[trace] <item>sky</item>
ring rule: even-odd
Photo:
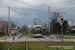
[[[34,24],[34,20],[33,19],[37,18],[37,25],[39,23],[39,19],[40,17],[41,24],[48,22],[48,7],[50,7],[50,18],[52,13],[52,12],[56,12],[60,13],[60,15],[64,17],[64,21],[65,20],[71,19],[73,21],[73,25],[75,25],[75,0],[0,0],[0,18],[5,20],[8,21],[8,7],[10,7],[10,20],[16,24],[16,19],[18,22],[18,24],[17,25],[21,27],[22,26],[25,24],[28,25],[33,25]]]

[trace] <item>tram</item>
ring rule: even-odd
[[[34,37],[42,37],[42,26],[40,25],[34,25],[31,29],[31,36]]]

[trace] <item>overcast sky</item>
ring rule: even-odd
[[[48,21],[48,7],[50,7],[50,12],[55,12],[59,12],[60,14],[60,15],[64,16],[64,20],[68,20],[69,19],[73,20],[73,24],[75,25],[75,0],[0,0],[0,18],[5,20],[8,21],[8,7],[10,7],[10,15],[11,21],[15,23],[16,25],[16,19],[18,19],[18,26],[20,26],[20,27],[25,24],[28,25],[33,25],[34,24],[33,19],[35,18],[39,19],[40,18],[42,25],[43,23]],[[62,14],[61,13],[65,13],[63,12],[67,12],[66,14]],[[39,11],[40,12],[39,16],[38,15]],[[41,13],[40,11],[42,9]],[[49,14],[51,15],[52,13]],[[41,8],[43,7],[43,9]],[[39,21],[38,19],[37,21]],[[43,6],[44,5],[44,8]]]

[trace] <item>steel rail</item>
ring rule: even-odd
[[[9,50],[19,41],[17,41],[9,47],[8,50]],[[23,36],[21,36],[16,39],[19,39],[21,37]]]
[[[48,45],[48,46],[52,46],[52,45],[48,43],[37,38],[35,38],[42,42]],[[58,50],[57,48],[53,47],[51,48],[55,48],[53,49]]]
[[[26,39],[26,50],[28,50],[28,45],[27,36]]]

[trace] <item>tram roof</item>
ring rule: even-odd
[[[42,27],[42,25],[34,25],[33,28],[38,27]]]

